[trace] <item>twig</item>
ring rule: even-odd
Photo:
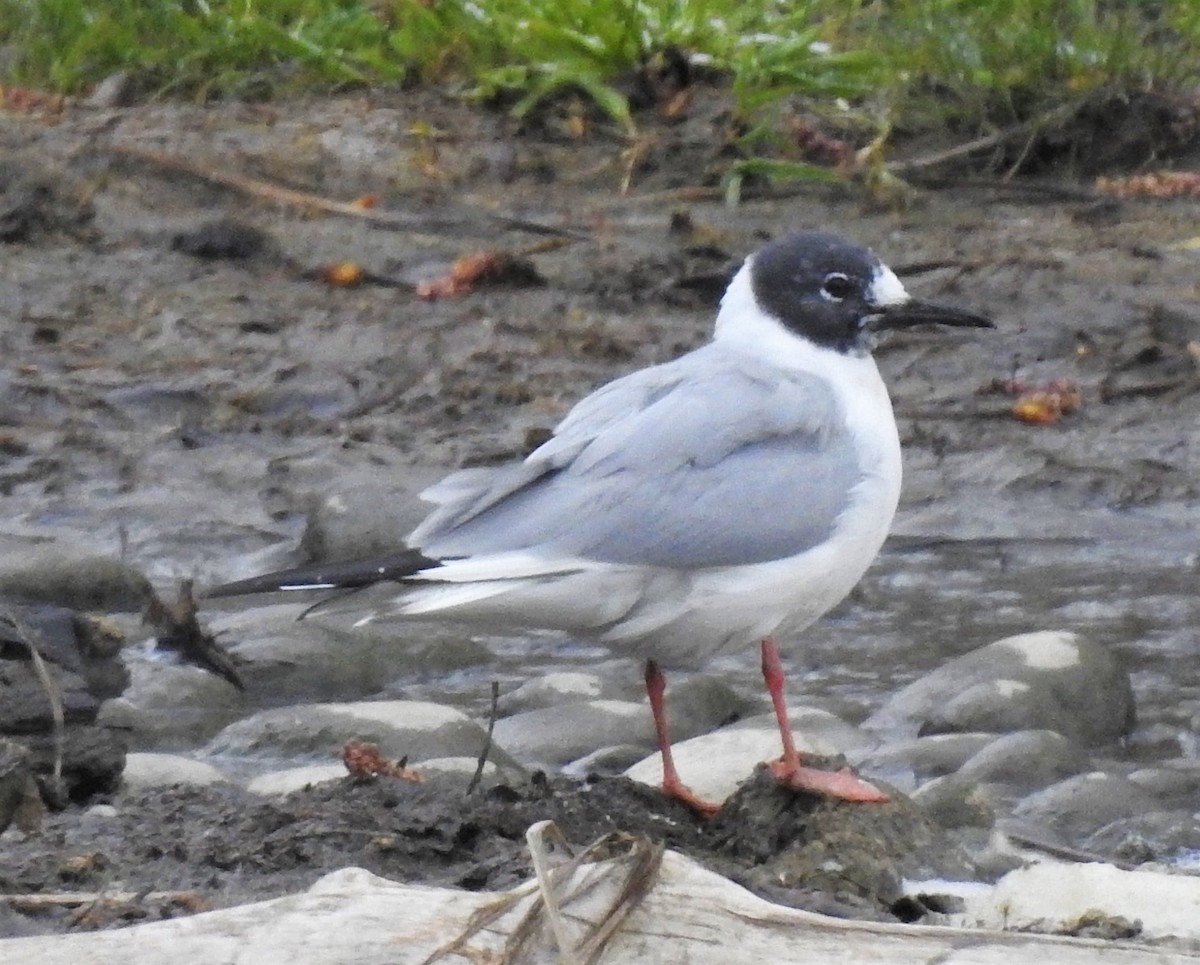
[[[1042,128],[1071,116],[1078,109],[1074,103],[1060,106],[1014,126],[954,147],[909,160],[892,162],[886,165],[887,171],[898,174],[935,166],[969,156],[1019,138],[1031,136]]]
[[[468,785],[466,793],[470,795],[478,786],[482,778],[483,773],[492,745],[494,728],[497,716],[499,689],[499,681],[491,681],[491,701],[488,725],[484,744],[480,753],[475,771],[471,780]]]
[[[434,230],[461,227],[465,222],[461,220],[423,218],[400,212],[384,210],[336,200],[312,193],[284,187],[175,156],[124,145],[110,145],[105,149],[111,153],[170,171],[182,172],[202,180],[270,201],[367,221],[378,226],[401,229]],[[476,212],[482,217],[505,228],[529,233],[582,240],[590,236],[575,230],[546,224],[506,214],[481,209]]]
[[[45,693],[50,706],[53,726],[54,759],[53,765],[54,794],[59,795],[62,789],[62,767],[65,748],[65,722],[62,693],[56,681],[50,674],[35,642],[36,632],[20,619],[10,607],[5,607],[0,610],[0,619],[6,620],[12,625],[18,639],[28,650],[34,671]]]
[[[164,902],[196,910],[204,905],[204,899],[194,891],[118,892],[109,893],[97,892],[31,893],[0,894],[0,904],[5,904],[17,911],[24,913],[40,913],[52,908],[72,908],[102,901],[129,903],[140,901]]]

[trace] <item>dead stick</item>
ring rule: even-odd
[[[499,681],[491,681],[491,702],[488,726],[484,744],[478,760],[476,769],[466,791],[469,796],[478,786],[481,780],[486,762],[492,746],[493,733],[497,715],[499,688]]]
[[[1021,137],[1030,136],[1049,124],[1065,119],[1075,113],[1078,106],[1071,104],[1058,107],[1007,129],[922,157],[887,164],[886,168],[890,173],[897,174],[941,164],[948,161],[957,160]]]
[[[134,892],[118,892],[108,893],[86,892],[0,894],[0,901],[18,911],[35,913],[52,908],[70,908],[102,901],[124,903],[139,901],[166,902],[190,907],[202,905],[203,901],[201,896],[191,891],[157,891],[148,893]]]
[[[112,153],[167,170],[184,172],[200,179],[274,202],[365,220],[381,226],[408,229],[434,229],[461,226],[462,222],[422,218],[403,213],[366,207],[352,202],[342,202],[309,192],[284,187],[175,156],[123,145],[112,145],[107,148]],[[507,228],[532,233],[582,240],[589,236],[571,229],[549,225],[483,209],[478,214]]]

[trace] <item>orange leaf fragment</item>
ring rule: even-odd
[[[367,210],[376,206],[379,201],[379,195],[375,194],[367,194],[359,197],[352,202],[352,207],[361,210]]]
[[[404,760],[397,762],[383,756],[376,744],[353,739],[344,744],[341,756],[343,762],[350,776],[361,779],[381,776],[401,779],[419,783],[424,781],[423,776],[417,771],[407,768]]]
[[[1013,416],[1020,421],[1033,425],[1050,425],[1056,423],[1062,417],[1062,409],[1053,395],[1046,392],[1037,391],[1024,394],[1015,401],[1012,410]]]
[[[336,287],[352,287],[358,284],[363,280],[365,273],[361,266],[354,262],[344,261],[331,264],[324,267],[321,272],[322,278],[329,284]]]
[[[429,300],[466,295],[478,284],[506,281],[536,285],[540,280],[536,271],[528,260],[501,250],[491,249],[461,257],[455,261],[445,275],[419,282],[416,288],[417,296]]]
[[[1042,388],[1025,390],[1019,395],[1014,403],[1012,411],[1015,418],[1028,424],[1037,425],[1050,425],[1056,423],[1064,415],[1078,410],[1082,405],[1082,393],[1078,386],[1072,379],[1048,381]]]

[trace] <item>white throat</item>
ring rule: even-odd
[[[899,439],[888,392],[870,353],[846,353],[819,345],[787,329],[782,323],[759,306],[751,284],[750,258],[727,287],[716,321],[714,342],[741,353],[755,356],[785,370],[810,373],[824,380],[836,397],[846,425],[857,445],[863,469],[881,482],[880,505],[886,506],[886,518],[889,523],[899,495],[901,468]],[[908,298],[897,280],[900,291],[891,293],[893,299]]]
[[[862,368],[877,372],[870,355],[850,355],[819,345],[804,337],[787,329],[782,322],[761,308],[754,293],[751,278],[752,257],[747,259],[729,284],[721,301],[715,324],[713,340],[723,345],[768,361],[783,368],[809,372],[828,377],[831,365],[835,370]]]

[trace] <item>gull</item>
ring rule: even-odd
[[[795,232],[781,236],[746,258],[723,294],[711,342],[673,361],[636,371],[600,387],[573,407],[548,440],[519,463],[457,471],[420,495],[435,507],[396,553],[381,559],[302,567],[218,586],[208,596],[292,590],[351,589],[389,583],[395,591],[369,618],[445,619],[493,629],[561,631],[644,661],[646,686],[662,762],[662,791],[706,815],[717,808],[688,790],[672,761],[665,708],[663,667],[696,667],[756,645],[781,735],[783,756],[769,765],[777,780],[797,790],[854,802],[884,802],[888,796],[846,768],[834,772],[805,766],[795,747],[784,698],[785,681],[776,639],[791,640],[850,593],[878,553],[893,519],[901,488],[900,442],[889,396],[871,353],[881,332],[929,323],[961,327],[993,327],[983,315],[915,300],[873,252],[829,233]]]

